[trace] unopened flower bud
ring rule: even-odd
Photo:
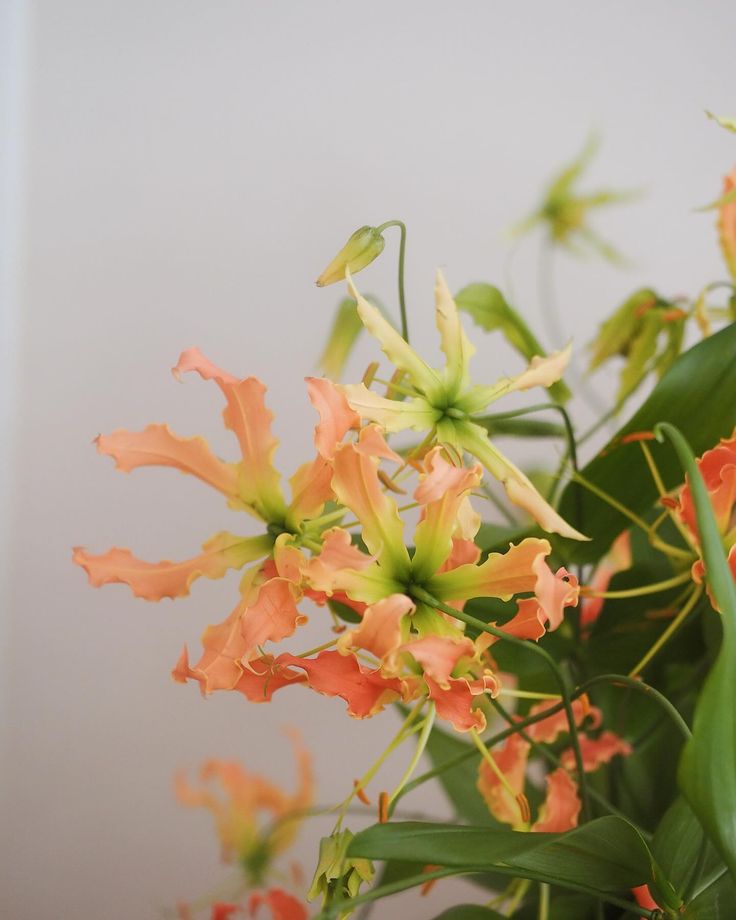
[[[354,836],[348,829],[324,838],[320,841],[318,866],[307,897],[309,901],[321,896],[323,905],[329,905],[333,899],[341,900],[355,897],[358,893],[362,883],[371,881],[375,873],[372,864],[368,859],[347,857],[347,848]]]
[[[345,245],[322,273],[316,282],[317,286],[325,286],[345,279],[347,268],[353,274],[363,269],[378,257],[384,248],[385,241],[378,229],[365,225],[353,233]]]

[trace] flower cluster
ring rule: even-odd
[[[354,718],[373,716],[389,702],[433,701],[438,715],[459,731],[484,729],[483,696],[497,694],[500,684],[491,653],[492,637],[469,635],[462,619],[463,604],[470,598],[516,599],[517,614],[501,627],[511,635],[535,641],[562,622],[565,608],[578,603],[578,581],[563,568],[550,569],[550,541],[531,536],[483,559],[474,539],[481,521],[471,502],[486,470],[501,481],[511,501],[529,513],[543,529],[584,540],[543,498],[528,478],[494,446],[475,416],[503,394],[557,382],[567,364],[569,350],[533,360],[524,373],[486,386],[470,383],[468,365],[472,352],[443,276],[437,274],[435,314],[447,365],[440,371],[429,366],[349,281],[362,321],[397,368],[385,396],[363,384],[338,386],[325,379],[308,378],[307,394],[318,415],[314,438],[315,456],[292,474],[288,500],[272,460],[276,446],[263,384],[253,377],[238,378],[216,367],[195,348],[184,352],[172,371],[177,378],[189,371],[218,385],[225,401],[223,421],[239,442],[241,458],[236,462],[221,461],[201,438],[180,438],[164,425],[150,425],[141,432],[118,431],[96,438],[98,452],[112,457],[123,472],[146,466],[166,466],[194,476],[222,493],[230,509],[244,512],[261,522],[261,533],[249,537],[223,530],[207,540],[198,556],[185,561],[149,563],[118,547],[98,556],[78,547],[73,554],[94,585],[125,582],[137,596],[151,601],[185,596],[196,578],[221,578],[230,570],[242,570],[239,601],[225,620],[204,630],[200,658],[192,664],[185,648],[172,674],[177,681],[198,681],[203,693],[234,689],[256,703],[270,700],[275,692],[291,685],[304,685],[324,695],[341,697]],[[307,619],[302,603],[308,600],[321,607],[348,608],[354,624],[316,650],[301,654],[271,648],[292,636]],[[426,434],[420,447],[402,456],[389,445],[386,437],[407,428]],[[403,512],[413,510],[419,517],[409,549]],[[413,500],[401,509],[395,497],[411,488]],[[465,465],[466,453],[480,462]]]

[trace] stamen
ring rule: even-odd
[[[388,816],[389,796],[387,792],[384,791],[379,794],[378,813],[378,817],[379,823],[384,824],[388,822]]]

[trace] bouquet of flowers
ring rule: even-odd
[[[192,373],[220,389],[225,426],[238,440],[239,459],[222,460],[201,437],[181,438],[163,424],[98,436],[96,446],[124,472],[147,466],[173,467],[216,489],[251,526],[216,532],[193,559],[149,563],[118,547],[98,555],[78,546],[73,556],[95,586],[121,582],[146,601],[186,596],[195,580],[241,573],[233,610],[219,623],[207,626],[194,656],[185,647],[172,669],[174,681],[197,684],[201,693],[236,692],[252,703],[268,703],[275,693],[313,692],[341,699],[350,718],[370,719],[390,707],[400,713],[401,726],[362,777],[346,783],[343,800],[329,807],[335,827],[321,842],[311,883],[294,867],[277,866],[303,823],[324,810],[315,807],[311,761],[298,733],[292,735],[299,777],[296,793],[286,792],[234,762],[207,760],[196,783],[180,774],[175,787],[181,803],[212,810],[225,861],[238,865],[239,883],[228,898],[178,906],[178,917],[270,916],[276,920],[346,917],[398,892],[462,874],[476,885],[477,899],[442,912],[443,920],[734,917],[736,892],[736,169],[715,204],[721,245],[732,281],[714,281],[686,298],[638,289],[603,323],[591,352],[591,370],[618,361],[621,381],[612,404],[588,431],[580,432],[567,408],[572,389],[585,392],[588,380],[571,372],[571,345],[549,353],[498,287],[476,282],[453,294],[442,272],[435,278],[434,313],[445,365],[433,368],[411,344],[403,281],[406,229],[399,220],[358,229],[316,282],[347,284],[320,364],[327,376],[307,378],[306,395],[315,413],[314,455],[282,484],[263,383],[222,370],[194,347],[182,352],[172,372],[178,378]],[[540,208],[516,229],[544,228],[548,249],[589,247],[609,259],[619,258],[587,225],[590,210],[625,198],[621,193],[577,191],[592,145],[553,181]],[[389,228],[399,229],[399,323],[362,291],[357,274],[381,254]],[[466,322],[503,336],[519,355],[519,373],[500,378],[475,364]],[[450,823],[402,820],[400,804],[427,782],[439,783],[456,813]],[[360,382],[338,383],[354,342],[365,329],[389,364],[371,363]],[[561,462],[551,476],[521,469],[518,443],[561,444]],[[393,790],[373,789],[375,774],[389,757],[401,759],[406,769]],[[297,631],[315,611],[325,631],[319,646],[301,651]],[[542,402],[520,407],[505,396],[546,389]],[[588,448],[606,423],[615,432],[595,453]],[[356,833],[346,826],[359,802],[366,813]],[[632,413],[628,406],[647,383],[651,390]],[[432,917],[431,898],[417,903],[422,916]]]

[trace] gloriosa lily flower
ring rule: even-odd
[[[271,432],[272,416],[264,401],[265,386],[254,377],[239,379],[214,366],[195,348],[182,353],[173,372],[177,378],[185,371],[196,371],[204,380],[214,380],[225,397],[224,423],[237,437],[243,458],[237,463],[226,463],[215,456],[202,438],[179,438],[164,425],[150,425],[142,432],[117,431],[96,439],[98,452],[114,457],[118,469],[127,472],[143,466],[167,466],[194,476],[223,493],[232,509],[246,511],[266,525],[261,536],[243,537],[222,531],[205,543],[202,554],[186,561],[149,563],[138,559],[127,549],[114,548],[101,555],[89,554],[83,547],[75,547],[73,559],[87,571],[91,585],[97,586],[117,582],[127,584],[136,596],[150,600],[187,596],[191,584],[197,577],[222,578],[229,569],[240,569],[248,563],[260,562],[246,573],[241,583],[241,600],[224,623],[208,628],[203,637],[204,654],[194,669],[182,661],[179,669],[195,675],[205,689],[234,689],[242,677],[246,685],[252,675],[244,676],[240,661],[249,659],[262,643],[287,638],[306,618],[296,609],[303,587],[288,568],[288,547],[294,543],[319,548],[323,526],[312,522],[334,496],[331,486],[330,439],[343,437],[345,427],[357,420],[346,405],[340,413],[328,381],[309,381],[309,393],[322,418],[315,431],[318,454],[314,460],[301,466],[291,479],[292,502],[286,504],[272,459],[277,443]]]
[[[598,149],[598,140],[594,136],[589,139],[580,155],[557,174],[548,185],[539,208],[512,230],[517,234],[525,233],[540,225],[546,227],[551,241],[575,252],[583,243],[611,262],[621,261],[621,256],[611,245],[596,234],[586,222],[591,210],[631,200],[637,194],[627,191],[601,190],[585,194],[575,192],[575,186]]]
[[[183,774],[176,776],[175,787],[177,798],[184,806],[208,808],[214,818],[224,863],[238,863],[243,870],[248,886],[262,887],[273,873],[272,862],[292,846],[307,811],[313,803],[314,787],[311,760],[297,733],[290,732],[298,773],[298,789],[291,795],[263,777],[248,773],[238,762],[214,760],[206,761],[199,770],[201,789],[190,785]],[[269,909],[273,920],[307,920],[306,905],[280,887],[251,892],[247,909],[240,904],[214,903],[212,909],[212,919],[223,920],[240,915],[254,917],[262,905]],[[188,920],[191,911],[183,904],[179,909],[181,920]],[[265,815],[270,821],[264,824]]]
[[[560,758],[561,766],[546,775],[546,796],[535,822],[531,823],[524,794],[528,757],[532,747],[519,733],[509,736],[500,748],[492,754],[497,769],[493,770],[486,760],[481,761],[477,786],[491,813],[497,820],[509,824],[516,830],[555,833],[561,833],[577,826],[581,804],[577,791],[577,784],[569,773],[576,767],[572,749],[565,749]],[[579,737],[584,772],[592,772],[617,755],[629,755],[633,750],[628,743],[613,732],[604,731],[595,739],[582,732]],[[562,711],[529,726],[527,732],[531,740],[538,743],[552,744],[569,729],[566,714]],[[585,705],[578,699],[572,704],[576,723],[580,727],[588,720],[585,732],[600,727],[602,715],[598,708]],[[541,713],[551,706],[552,702],[545,702],[530,708],[530,715]]]
[[[545,358],[536,357],[522,374],[485,386],[470,384],[468,367],[474,349],[468,340],[460,323],[457,308],[442,274],[438,270],[435,289],[436,319],[447,364],[443,370],[434,369],[424,362],[375,307],[359,294],[348,274],[350,291],[357,302],[359,314],[368,331],[377,338],[385,354],[404,375],[401,384],[394,387],[408,398],[395,399],[379,396],[362,384],[342,386],[351,406],[361,417],[379,423],[388,433],[410,429],[426,433],[459,457],[466,451],[480,461],[489,472],[502,482],[511,501],[528,512],[545,530],[578,540],[587,539],[560,517],[539,493],[527,477],[492,444],[485,429],[472,419],[503,395],[537,386],[548,386],[560,379],[570,358],[570,346]]]
[[[293,845],[306,812],[313,803],[314,787],[311,759],[297,733],[292,732],[291,736],[298,773],[298,789],[291,795],[265,778],[248,772],[237,762],[212,759],[203,764],[199,772],[202,788],[191,786],[182,773],[177,776],[175,784],[176,795],[181,804],[192,807],[205,807],[213,814],[224,863],[238,863],[243,869],[250,884],[260,885],[267,876],[273,860]],[[271,819],[266,826],[263,822],[265,814]],[[219,794],[213,790],[219,786]]]
[[[488,642],[472,642],[464,633],[464,624],[432,607],[428,597],[459,608],[466,599],[479,596],[509,599],[516,594],[535,592],[535,597],[520,601],[519,614],[503,627],[513,634],[535,639],[561,622],[563,607],[577,602],[578,584],[564,569],[553,576],[544,560],[552,550],[547,540],[529,537],[503,554],[493,553],[479,566],[480,551],[473,541],[480,522],[469,503],[469,494],[479,483],[483,469],[458,467],[448,462],[439,446],[425,456],[422,475],[414,496],[422,511],[414,538],[415,550],[411,557],[405,545],[403,527],[394,498],[381,490],[377,456],[361,448],[362,436],[358,443],[341,444],[335,451],[333,487],[340,502],[352,511],[360,523],[368,557],[351,545],[349,533],[336,528],[325,536],[325,552],[308,563],[311,586],[328,594],[339,591],[367,606],[359,625],[339,638],[338,649],[344,654],[367,651],[379,661],[382,676],[401,679],[406,699],[426,694],[435,702],[438,714],[461,732],[485,727],[485,715],[472,707],[476,696],[497,692],[500,686],[484,655]],[[338,566],[330,565],[328,557],[334,545],[342,546]]]
[[[705,452],[697,461],[698,467],[702,475],[709,495],[732,575],[736,581],[736,521],[733,516],[736,505],[736,428],[729,438],[721,439],[717,446]],[[681,519],[692,536],[697,549],[699,539],[695,507],[690,487],[687,479],[678,496],[677,510]],[[704,581],[705,567],[702,558],[697,558],[692,567],[692,577],[699,585]]]

